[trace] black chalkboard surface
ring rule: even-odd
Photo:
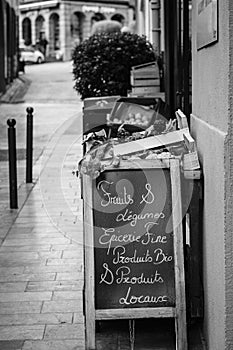
[[[186,307],[184,260],[183,246],[180,166],[179,159],[168,159],[166,160],[122,160],[118,168],[108,165],[98,179],[94,180],[87,175],[83,175],[84,211],[84,276],[85,280],[84,293],[86,338],[86,349],[96,349],[95,341],[96,320],[132,319],[147,318],[175,318],[176,350],[187,350]]]
[[[95,309],[151,308],[173,306],[175,302],[174,251],[173,246],[171,181],[169,169],[162,168],[154,169],[144,169],[115,170],[102,173],[96,180],[93,192],[93,223],[94,245],[95,293]]]

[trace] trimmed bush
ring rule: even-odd
[[[74,87],[81,96],[82,99],[89,97],[107,96],[116,95],[127,96],[127,91],[131,89],[130,80],[130,71],[132,66],[155,61],[156,57],[151,44],[145,37],[130,33],[102,33],[93,35],[75,48],[72,56],[73,60],[73,72],[75,83]]]

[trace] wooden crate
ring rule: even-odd
[[[131,79],[132,93],[136,95],[152,95],[160,91],[160,83],[159,70],[158,66],[156,62],[151,62],[149,63],[148,63],[132,67],[131,74]]]

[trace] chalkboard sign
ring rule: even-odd
[[[86,330],[86,349],[95,349],[95,321],[99,320],[174,317],[176,326],[176,350],[187,350],[186,310],[184,266],[180,177],[180,168],[178,159],[160,160],[122,161],[119,168],[114,169],[110,167],[94,181],[87,175],[83,175],[84,227],[85,318]]]
[[[103,172],[96,181],[93,204],[94,220],[95,289],[95,309],[127,308],[173,306],[175,305],[174,268],[174,254],[173,245],[171,188],[170,173],[169,169],[128,169]]]

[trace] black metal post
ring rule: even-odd
[[[14,119],[9,119],[7,120],[8,128],[8,145],[9,165],[9,176],[10,196],[10,208],[13,209],[17,209],[18,207],[17,185],[17,175],[16,160],[17,162],[16,153],[16,135],[15,130],[16,120]]]
[[[169,105],[171,114],[172,116],[177,108],[177,94],[176,96],[177,88],[177,76],[178,72],[177,63],[177,45],[178,47],[177,38],[177,0],[164,0],[164,11],[165,33],[165,97],[166,103]]]
[[[27,113],[27,121],[26,140],[26,183],[32,183],[32,176],[33,156],[33,111],[34,111],[32,107],[29,107],[26,109]]]
[[[189,32],[189,0],[184,0],[183,3],[183,80],[184,100],[184,112],[187,117],[189,123],[190,121],[190,84],[189,80],[191,79],[191,71],[190,67],[191,63],[191,57],[190,59],[191,53],[190,41]]]

